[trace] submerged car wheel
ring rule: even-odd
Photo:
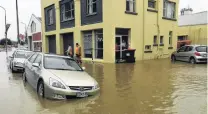
[[[196,60],[192,57],[190,60],[191,65],[192,64],[196,64]]]
[[[44,97],[44,86],[43,81],[40,81],[38,84],[38,91],[37,91],[39,96]]]
[[[23,76],[23,82],[26,83],[27,82],[26,73],[24,71]]]
[[[175,55],[173,55],[172,54],[171,59],[174,63],[176,60],[176,59]]]

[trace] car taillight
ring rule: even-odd
[[[199,52],[195,52],[196,57],[197,56],[201,56]]]

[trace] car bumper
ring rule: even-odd
[[[45,93],[45,97],[51,99],[56,99],[61,100],[68,99],[72,97],[76,97],[77,93],[82,91],[70,90],[69,88],[65,89],[63,89],[55,88],[45,84],[44,86],[45,88],[44,87]],[[98,93],[100,89],[98,87],[98,89],[83,91],[83,92],[87,93],[88,96],[92,96],[97,94]]]
[[[22,66],[15,66],[14,65],[13,70],[18,71],[24,71],[24,67]]]
[[[207,61],[207,57],[196,57],[196,62],[199,63],[206,63]]]

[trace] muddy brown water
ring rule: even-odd
[[[141,61],[134,64],[99,64],[85,63],[86,71],[97,80],[101,88],[100,94],[92,97],[81,99],[72,99],[65,101],[50,100],[39,98],[34,90],[28,84],[23,85],[21,73],[14,73],[13,75],[7,67],[5,53],[0,52],[0,91],[1,95],[0,100],[0,114],[207,114],[207,68],[206,64],[201,64],[193,65],[181,62],[171,63],[168,59],[158,60]]]

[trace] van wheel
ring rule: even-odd
[[[43,81],[40,81],[38,84],[38,91],[37,91],[39,96],[43,97],[44,99],[44,86]]]
[[[190,63],[192,64],[196,64],[196,60],[192,57],[190,59]]]

